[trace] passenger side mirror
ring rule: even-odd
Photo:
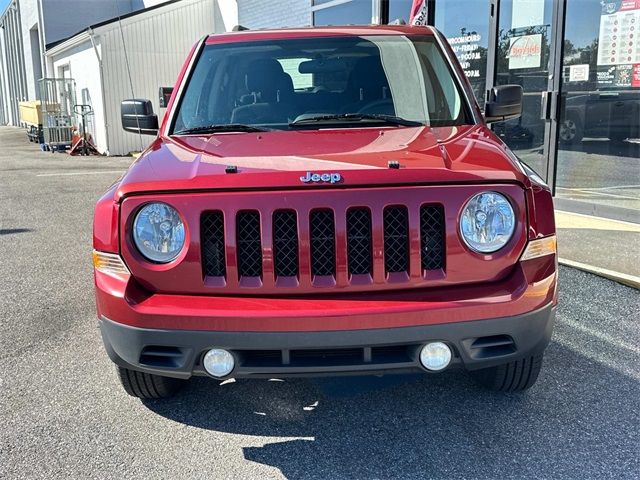
[[[492,88],[489,92],[488,98],[485,107],[485,120],[487,123],[496,122],[517,118],[521,115],[522,111],[523,88],[519,85],[500,85]]]
[[[153,112],[153,108],[150,100],[142,99],[128,99],[121,102],[121,121],[124,130],[132,133],[136,133],[148,135],[157,135],[159,129],[157,116]]]

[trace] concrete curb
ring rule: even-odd
[[[617,282],[636,289],[640,290],[640,277],[622,273],[574,261],[566,259],[558,258],[559,264],[577,269],[603,277]]]

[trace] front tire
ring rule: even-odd
[[[559,137],[562,144],[568,145],[580,142],[582,140],[583,136],[582,126],[578,120],[572,117],[568,117],[560,124],[559,133]]]
[[[172,396],[183,387],[186,381],[174,378],[166,377],[132,370],[117,366],[117,372],[122,385],[127,394],[131,396],[143,399],[152,399],[167,398]]]
[[[542,366],[543,354],[534,356],[497,366],[469,372],[472,377],[479,385],[490,390],[500,392],[517,392],[526,390],[535,384]]]

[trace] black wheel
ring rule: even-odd
[[[125,391],[131,396],[143,399],[149,399],[168,398],[175,394],[187,381],[178,379],[140,372],[120,367],[117,367],[118,376]]]
[[[571,117],[567,117],[560,125],[559,130],[559,137],[561,142],[565,144],[571,144],[576,143],[582,140],[583,136],[582,127],[579,121]]]
[[[473,379],[480,385],[490,390],[502,392],[513,392],[524,391],[534,385],[541,370],[543,355],[539,355],[530,357],[494,367],[469,372]]]

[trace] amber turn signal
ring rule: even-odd
[[[129,275],[131,274],[119,255],[111,253],[102,252],[93,250],[93,265],[96,270],[109,274],[116,275]]]
[[[529,260],[535,258],[557,253],[557,244],[556,235],[550,236],[530,241],[521,257],[521,261]]]

